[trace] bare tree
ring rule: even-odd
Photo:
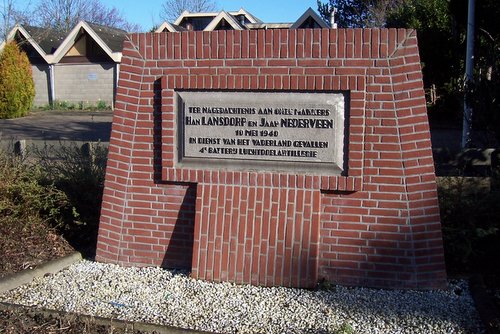
[[[140,31],[140,25],[128,22],[116,7],[108,8],[104,5],[98,0],[94,0],[92,1],[84,1],[87,5],[87,14],[83,19],[93,23],[95,23],[112,27],[122,29],[129,32],[136,32]]]
[[[217,5],[214,1],[210,0],[165,0],[162,7],[160,18],[167,21],[172,22],[186,10],[190,12],[209,12],[217,10]]]
[[[68,32],[81,20],[85,20],[94,23],[104,25],[129,31],[139,31],[139,25],[129,23],[122,15],[117,8],[113,7],[111,9],[102,4],[100,0],[41,0],[36,7],[34,12],[38,17],[38,25],[45,27],[50,27],[56,30],[64,32]]]
[[[384,27],[386,24],[388,16],[391,12],[395,11],[399,8],[404,4],[406,0],[379,0],[372,4],[370,9],[371,15],[370,27]]]
[[[16,4],[16,0],[3,0],[0,3],[0,20],[1,18],[0,26],[0,42],[7,39],[7,35],[14,26],[19,23],[23,23],[24,24],[28,22],[28,12],[27,7],[23,10],[19,9]]]

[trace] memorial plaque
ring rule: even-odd
[[[255,167],[278,169],[308,170],[311,165],[330,171],[340,171],[344,164],[343,158],[344,126],[344,95],[340,93],[309,93],[229,92],[188,91],[179,91],[178,96],[179,121],[178,127],[179,163],[184,164],[196,163],[211,164],[216,166]]]

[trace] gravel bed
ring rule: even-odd
[[[193,279],[184,273],[155,268],[125,268],[115,265],[98,263],[83,260],[54,275],[36,279],[31,283],[0,295],[0,300],[6,302],[131,321],[146,322],[220,333],[413,333],[483,333],[484,329],[481,324],[468,288],[467,281],[450,281],[448,289],[435,291],[391,291],[378,289],[335,287],[316,291],[278,287],[268,288],[236,285],[229,283],[211,283]]]

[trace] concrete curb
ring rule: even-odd
[[[24,284],[30,283],[35,277],[39,277],[44,276],[48,274],[54,274],[71,265],[81,260],[82,260],[82,256],[79,252],[75,252],[61,258],[50,261],[42,264],[33,269],[27,269],[23,271],[9,275],[0,279],[0,293],[16,288]]]
[[[112,329],[120,329],[133,332],[163,334],[214,334],[216,333],[209,332],[186,329],[154,324],[139,322],[132,322],[128,321],[89,315],[45,309],[29,306],[0,302],[0,310],[11,311],[21,310],[27,314],[32,315],[40,315],[47,319],[60,318],[69,318],[76,317],[85,322],[92,324],[103,326],[108,326]]]
[[[23,310],[29,314],[39,314],[49,318],[54,316],[59,317],[70,316],[78,317],[90,323],[128,330],[138,331],[148,333],[173,334],[203,334],[208,332],[178,328],[174,327],[138,322],[132,322],[115,319],[73,313],[46,309],[2,302],[0,302],[0,310]],[[0,278],[0,294],[9,290],[14,289],[24,284],[30,283],[34,278],[56,273],[64,269],[77,262],[82,260],[82,256],[78,251],[71,254],[42,264],[33,269],[29,269]]]

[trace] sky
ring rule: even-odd
[[[275,23],[284,22],[294,22],[310,7],[317,11],[317,0],[216,0],[219,9],[230,11],[237,11],[242,7],[264,22],[271,22]],[[105,4],[119,8],[129,22],[139,24],[144,30],[148,30],[156,24],[162,24],[159,15],[163,0],[145,0],[141,1],[131,0],[100,0]]]
[[[264,22],[280,23],[281,22],[294,22],[310,7],[317,11],[317,0],[215,0],[220,10],[235,11],[243,8]],[[120,9],[129,22],[139,24],[143,29],[148,30],[156,24],[162,23],[158,15],[162,6],[163,0],[145,0],[141,1],[133,0],[101,0],[103,3]]]
[[[317,0],[214,0],[217,4],[219,8],[228,11],[237,11],[242,7],[264,22],[271,23],[294,22],[310,7],[317,11]],[[102,3],[110,7],[116,7],[130,23],[135,23],[140,25],[144,31],[148,31],[155,25],[161,24],[163,20],[160,20],[159,15],[164,0],[101,0]],[[33,0],[18,0],[14,2],[20,6],[24,3],[37,2]]]

